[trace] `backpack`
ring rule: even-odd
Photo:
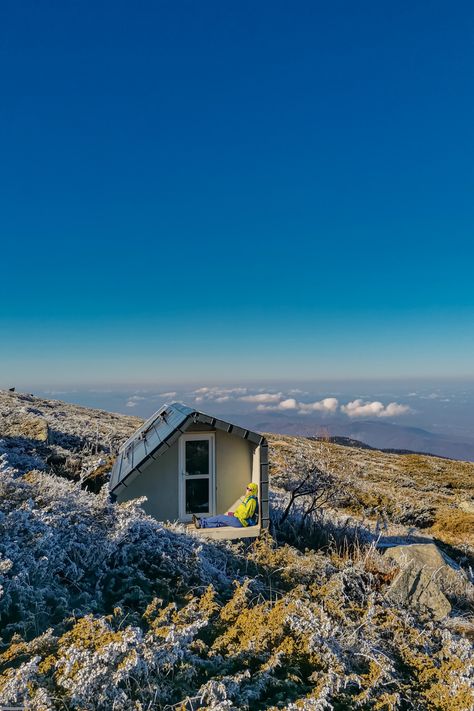
[[[249,499],[254,499],[256,502],[256,507],[254,515],[251,517],[246,519],[248,526],[252,526],[257,525],[258,521],[258,501],[257,497],[253,496],[250,496]]]

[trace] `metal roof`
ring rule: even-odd
[[[192,423],[203,423],[247,439],[257,445],[263,442],[264,438],[259,434],[234,425],[201,412],[180,403],[173,403],[164,405],[143,424],[121,447],[111,473],[109,488],[111,492],[126,486],[125,481],[134,478],[154,459],[156,459],[167,450]]]

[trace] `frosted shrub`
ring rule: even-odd
[[[0,705],[27,705],[34,710],[129,711],[141,709],[315,709],[358,708],[376,711],[411,708],[432,711],[468,711],[472,705],[473,668],[471,647],[441,624],[425,627],[407,613],[388,604],[384,597],[385,571],[368,555],[357,560],[310,550],[303,552],[263,537],[252,544],[207,543],[187,535],[181,526],[164,526],[145,515],[137,501],[120,506],[109,502],[105,491],[97,496],[84,491],[78,485],[35,470],[22,477],[3,462],[0,477],[0,613],[3,633],[0,648]]]
[[[0,601],[3,640],[8,640],[15,631],[28,638],[61,621],[72,614],[79,616],[91,613],[108,611],[118,604],[133,609],[143,609],[154,594],[170,600],[193,585],[201,586],[213,583],[218,589],[231,583],[222,571],[229,559],[224,547],[204,545],[197,539],[185,536],[182,531],[167,529],[154,520],[144,515],[137,505],[119,506],[109,503],[105,491],[100,497],[89,494],[70,482],[39,472],[31,472],[23,478],[15,478],[8,469],[0,475],[0,584],[4,593]]]
[[[287,492],[286,501],[279,522],[280,526],[284,523],[294,508],[299,505],[301,513],[301,525],[304,526],[306,519],[323,506],[335,501],[340,494],[340,487],[336,486],[336,482],[332,474],[327,470],[316,464],[312,457],[305,452],[297,450],[290,456],[285,453],[280,453],[280,460],[277,467],[271,459],[272,486]]]

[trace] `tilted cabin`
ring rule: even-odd
[[[262,435],[211,416],[179,403],[172,403],[161,408],[134,433],[121,448],[113,468],[109,485],[111,493],[118,502],[146,496],[145,511],[159,520],[190,522],[193,514],[206,517],[235,509],[244,493],[248,482],[258,483],[259,517],[258,526],[241,529],[202,529],[206,532],[219,531],[218,537],[238,537],[256,535],[269,525],[268,490],[268,444]]]

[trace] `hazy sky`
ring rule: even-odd
[[[474,222],[474,49],[474,5],[469,2],[237,2],[82,2],[6,0],[0,4],[0,208],[1,252],[0,305],[0,387],[30,383],[236,382],[262,379],[474,374],[473,226]]]

